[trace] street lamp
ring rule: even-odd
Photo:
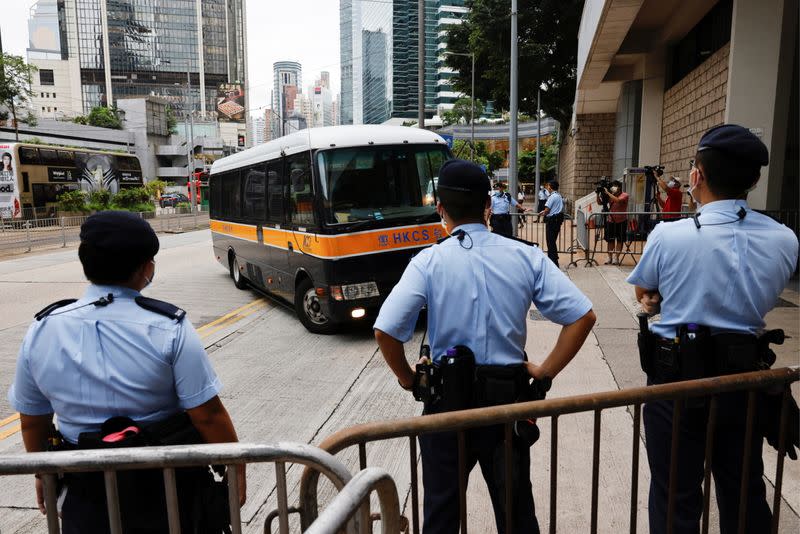
[[[464,56],[471,57],[472,64],[471,81],[471,138],[471,144],[472,156],[474,160],[476,154],[475,145],[475,128],[474,124],[475,116],[474,117],[475,109],[475,54],[471,52],[469,53],[449,52],[445,52],[445,55]]]

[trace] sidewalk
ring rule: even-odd
[[[555,380],[549,398],[642,386],[646,379],[640,369],[636,339],[638,328],[635,315],[638,310],[632,288],[624,281],[631,268],[610,266],[587,268],[581,267],[568,269],[567,274],[592,301],[598,320],[591,335],[575,359]],[[560,532],[585,531],[590,525],[593,413],[559,418],[557,527]],[[632,435],[632,413],[625,409],[604,410],[602,419],[598,518],[599,532],[614,533],[629,530]],[[783,328],[792,338],[776,350],[778,358],[777,366],[798,365],[800,319],[799,296],[794,286],[784,292],[782,305],[768,315],[767,321],[770,328]],[[550,437],[550,421],[540,421],[542,436],[532,450],[532,478],[538,518],[544,530],[549,525]],[[797,532],[800,527],[800,465],[787,459],[785,466],[780,533]],[[541,359],[554,343],[560,327],[547,321],[531,319],[528,324],[527,353],[532,360]],[[647,532],[647,498],[649,487],[649,473],[643,440],[640,445],[637,532]],[[479,532],[494,532],[491,509],[479,506],[472,509],[469,526]],[[488,495],[476,469],[471,478],[469,499],[471,503],[488,503]],[[768,498],[771,504],[776,452],[765,444],[764,453]],[[711,532],[718,532],[716,507],[712,491]]]

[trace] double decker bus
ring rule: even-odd
[[[58,198],[63,192],[80,189],[87,191],[105,189],[115,193],[121,188],[143,186],[143,175],[139,160],[135,155],[94,150],[25,143],[0,143],[0,218],[47,217],[56,215]]]
[[[436,200],[435,185],[441,165],[451,156],[445,141],[435,133],[414,128],[385,126],[337,126],[300,131],[214,162],[210,177],[210,212],[214,254],[219,262],[227,268],[237,288],[252,286],[292,302],[300,320],[311,333],[333,333],[341,323],[373,316],[402,274],[414,254],[445,235],[435,208]]]

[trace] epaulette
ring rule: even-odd
[[[531,242],[517,237],[507,236],[502,236],[504,237],[511,240],[525,244],[529,246],[539,247],[539,243],[535,242]]]
[[[136,304],[149,311],[162,315],[179,322],[182,321],[186,314],[185,310],[166,302],[142,296],[137,296],[135,299]]]
[[[40,321],[51,313],[55,310],[73,303],[77,301],[77,299],[64,299],[53,303],[49,305],[34,315],[35,320]]]
[[[436,244],[440,244],[449,239],[453,236],[452,235],[448,235],[446,236],[441,238],[437,240]]]

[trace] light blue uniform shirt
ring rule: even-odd
[[[506,365],[522,363],[527,333],[527,317],[532,301],[546,318],[561,325],[571,324],[587,313],[592,306],[588,298],[537,248],[490,233],[482,224],[468,224],[457,227],[468,233],[460,243],[456,236],[424,250],[414,257],[382,307],[374,327],[403,342],[411,339],[420,309],[427,304],[428,331],[433,359],[437,364],[447,349],[457,345],[465,345],[473,351],[478,364]]]
[[[518,206],[518,202],[511,197],[510,194],[506,193],[494,192],[491,197],[492,207],[492,214],[498,215],[511,213],[509,208]]]
[[[549,195],[547,191],[543,189],[540,189],[538,193],[538,199],[541,200],[547,200],[547,199]]]
[[[198,335],[187,318],[180,322],[141,308],[133,300],[140,293],[127,288],[91,285],[81,299],[75,303],[55,310],[47,317],[31,324],[20,349],[14,383],[9,390],[8,399],[13,408],[26,415],[56,414],[59,430],[68,441],[76,444],[79,433],[98,430],[102,423],[113,416],[127,416],[138,422],[155,422],[186,409],[197,407],[217,395],[221,387]],[[115,294],[114,301],[105,307],[84,306],[109,293]]]
[[[791,230],[768,217],[749,209],[745,200],[723,200],[704,205],[699,212],[700,229],[696,228],[693,218],[658,224],[649,236],[641,260],[627,279],[629,283],[651,290],[658,290],[662,297],[660,322],[650,325],[655,334],[667,338],[676,337],[676,328],[683,324],[694,323],[710,327],[713,333],[729,332],[758,334],[765,326],[764,317],[775,305],[795,267],[798,256],[798,240]],[[746,217],[739,222],[737,213],[741,206],[747,209]],[[711,225],[731,221],[731,224]]]
[[[547,216],[549,217],[557,215],[563,212],[563,199],[558,191],[553,191],[548,197],[544,207],[551,209],[550,210]]]

